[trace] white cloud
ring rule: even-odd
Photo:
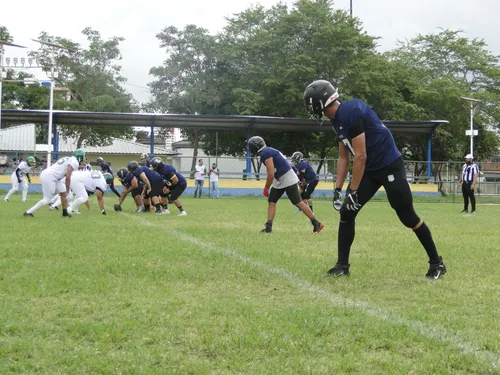
[[[54,35],[63,36],[80,43],[86,43],[81,31],[88,25],[101,32],[104,38],[115,36],[122,36],[126,38],[122,45],[123,57],[121,61],[123,68],[123,74],[131,85],[146,86],[151,80],[149,73],[150,68],[161,64],[164,58],[164,51],[160,49],[155,35],[167,26],[173,25],[181,28],[187,24],[195,24],[205,28],[214,33],[221,30],[225,24],[224,17],[243,11],[254,2],[244,0],[180,1],[150,0],[142,2],[127,0],[91,0],[81,3],[75,3],[59,0],[38,1],[29,0],[21,3],[13,1],[3,1],[1,6],[0,25],[6,26],[14,37],[16,43],[35,49],[37,45],[29,39],[36,38],[42,30]],[[500,27],[496,18],[500,10],[500,4],[495,0],[478,0],[474,2],[463,0],[386,0],[382,1],[364,0],[352,0],[354,16],[359,17],[368,34],[381,37],[379,44],[381,50],[386,50],[394,47],[397,40],[409,39],[419,33],[437,32],[439,27],[465,30],[468,36],[484,38],[494,54],[500,54]],[[133,86],[125,86],[140,102],[148,101],[147,89]],[[337,0],[335,6],[345,10],[349,10],[349,0]],[[10,48],[7,53],[8,56],[22,56],[24,52]],[[266,7],[274,5],[277,0],[261,0],[260,3]],[[289,0],[285,3],[292,4]]]

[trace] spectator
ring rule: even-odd
[[[44,156],[41,161],[41,170],[43,170],[47,168],[47,161],[45,156]]]
[[[211,170],[209,172],[210,182],[211,194],[211,198],[214,199],[219,199],[218,181],[219,179],[220,171],[216,163],[213,163],[212,166]]]
[[[5,173],[8,167],[9,158],[8,157],[3,151],[0,156],[0,173]]]
[[[473,158],[472,154],[468,154],[464,157],[466,162],[463,166],[462,173],[458,181],[458,185],[462,184],[462,192],[464,200],[464,208],[461,213],[468,213],[469,199],[471,203],[471,213],[475,215],[476,209],[476,202],[474,194],[475,186],[477,180],[479,175],[479,170],[477,165],[473,162]]]
[[[194,197],[195,199],[198,192],[198,198],[201,198],[205,175],[206,175],[206,168],[203,164],[203,159],[199,159],[198,161],[198,165],[196,165],[194,170],[195,174],[195,188]]]

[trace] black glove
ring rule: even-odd
[[[333,207],[336,211],[340,211],[342,204],[342,199],[341,188],[335,188],[333,196]]]
[[[358,203],[358,198],[357,191],[355,190],[351,190],[348,186],[346,193],[346,197],[344,201],[344,203],[346,206],[347,210],[352,211],[358,211],[361,207],[362,205]]]

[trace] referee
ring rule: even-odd
[[[476,202],[474,194],[475,185],[479,174],[479,170],[477,165],[473,162],[473,158],[472,154],[468,154],[464,157],[466,162],[463,166],[462,173],[460,177],[458,182],[458,186],[462,185],[462,192],[464,200],[464,209],[460,212],[464,213],[468,213],[469,199],[470,197],[471,207],[471,213],[475,215],[476,207]]]

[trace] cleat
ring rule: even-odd
[[[460,212],[462,213],[468,213],[468,210],[465,210],[465,209]]]
[[[34,215],[32,213],[24,212],[23,216],[28,217],[34,217]]]
[[[137,207],[135,211],[134,209],[134,212],[143,212],[144,211],[144,207],[140,206],[142,207]]]
[[[59,210],[58,206],[54,206],[51,204],[49,204],[50,211],[51,210],[56,211],[54,210]]]
[[[472,209],[471,214],[476,214],[476,212],[477,211],[473,210]]]
[[[433,263],[429,262],[430,264],[429,269],[425,277],[431,279],[438,279],[445,274],[446,274],[447,270],[445,265],[442,260],[442,256],[439,256],[439,263]]]
[[[299,210],[295,211],[295,214],[301,214],[302,212],[302,210],[298,209]]]
[[[162,211],[163,212],[160,208],[159,210],[155,210],[155,214],[160,215],[162,215]]]
[[[313,233],[317,233],[321,232],[321,231],[324,227],[324,225],[319,222],[315,223],[317,224],[313,224]]]
[[[177,215],[179,216],[187,216],[187,212],[186,211],[182,211],[182,212]]]
[[[272,231],[272,225],[268,223],[266,223],[264,228],[260,230],[262,231],[259,232],[266,233],[271,233]]]
[[[161,214],[166,215],[170,215],[170,211],[167,209],[163,209],[161,212]]]
[[[349,269],[350,265],[344,265],[336,264],[335,266],[328,271],[327,272],[325,276],[339,277],[344,276],[348,276],[351,274],[350,273]]]
[[[8,202],[10,201],[6,198],[4,198],[5,203],[6,202]]]

